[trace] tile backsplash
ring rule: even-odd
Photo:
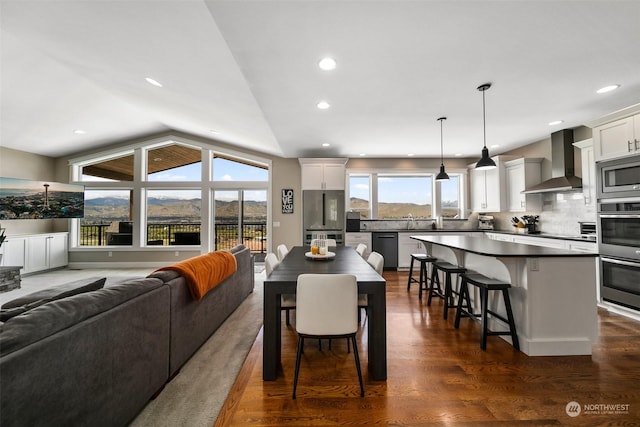
[[[594,204],[585,204],[585,200],[582,192],[563,192],[561,193],[544,193],[539,196],[543,198],[543,207],[541,212],[509,212],[491,213],[494,217],[494,228],[498,230],[512,230],[511,219],[514,216],[521,217],[524,215],[539,215],[540,217],[537,229],[544,233],[563,235],[579,235],[580,231],[579,222],[596,222],[596,208]]]

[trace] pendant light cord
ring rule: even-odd
[[[482,90],[483,100],[483,145],[486,149],[486,117],[485,98],[485,93],[486,89],[484,90]]]
[[[447,117],[442,117],[438,119],[440,121],[441,127],[441,165],[443,165],[443,120],[447,119],[445,118]]]

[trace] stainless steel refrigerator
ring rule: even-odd
[[[310,244],[314,232],[325,232],[327,238],[336,240],[337,244],[344,245],[345,223],[345,194],[344,190],[303,190],[303,234],[304,244]]]

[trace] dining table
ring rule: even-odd
[[[366,309],[368,369],[371,378],[375,380],[387,380],[386,319],[386,280],[372,268],[367,261],[358,254],[353,247],[345,246],[330,247],[326,257],[312,257],[309,246],[294,246],[264,281],[263,346],[263,380],[268,381],[276,380],[282,370],[281,357],[281,335],[282,331],[281,308],[281,294],[296,294],[298,275],[307,273],[322,274],[352,274],[356,277],[359,294],[368,294],[368,303]]]

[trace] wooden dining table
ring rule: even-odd
[[[352,274],[356,276],[359,293],[368,295],[367,318],[368,370],[373,380],[387,380],[386,324],[386,281],[352,247],[344,246],[330,247],[329,251],[336,255],[326,259],[312,259],[305,255],[311,248],[307,246],[298,246],[292,248],[282,261],[264,281],[264,309],[263,318],[264,322],[263,341],[263,381],[275,380],[282,369],[281,360],[281,294],[295,294],[298,276],[305,273],[328,274]]]

